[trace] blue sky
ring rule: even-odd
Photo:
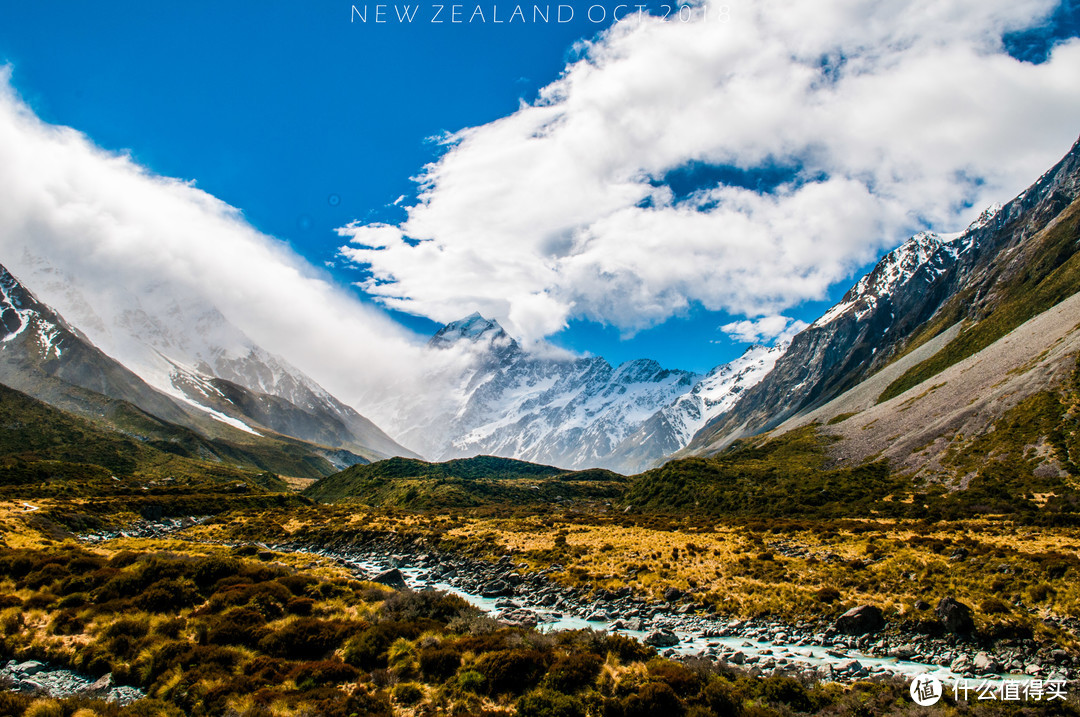
[[[481,24],[388,23],[381,25],[350,22],[352,3],[287,1],[162,3],[142,2],[7,2],[0,11],[0,60],[13,66],[12,84],[43,121],[77,128],[104,149],[129,151],[136,161],[157,174],[195,181],[198,187],[240,209],[256,229],[284,240],[315,265],[324,265],[344,285],[371,274],[337,256],[344,241],[334,230],[352,222],[404,226],[406,212],[390,205],[402,195],[406,207],[417,203],[414,177],[448,150],[428,138],[512,116],[580,56],[573,43],[608,26],[583,19],[585,4],[574,3],[577,19],[571,23]],[[818,282],[798,296],[777,289],[754,305],[689,289],[682,310],[675,299],[638,324],[581,287],[566,291],[562,306],[593,307],[568,313],[569,328],[559,332],[537,330],[559,346],[605,356],[614,363],[644,355],[668,366],[703,371],[739,354],[746,345],[718,329],[732,321],[779,311],[792,320],[811,321],[842,295],[853,279],[918,223],[918,214],[950,231],[966,207],[913,209],[914,214],[884,223],[884,233],[847,252],[824,272],[804,270]],[[719,184],[770,193],[783,182],[814,182],[826,177],[818,165],[736,157],[731,164],[691,161],[658,173],[643,184],[671,190],[676,209],[698,192]],[[1078,34],[1076,4],[1069,0],[1046,19],[1007,36],[1009,51],[1030,63],[1044,62],[1053,43]],[[426,334],[438,328],[438,321],[397,310],[391,314],[410,329]],[[396,285],[408,296],[431,275],[409,277],[395,264]],[[1009,191],[1023,187],[1016,176],[989,178],[990,189]],[[434,317],[435,296],[409,305]],[[461,316],[470,312],[468,295],[452,301],[452,310]],[[966,194],[961,202],[1008,197]],[[488,295],[472,308],[499,305]],[[432,4],[423,3],[421,13],[430,16]],[[1037,162],[1051,154],[1040,146]],[[1055,138],[1061,154],[1069,147]],[[732,4],[734,13],[749,6]],[[466,141],[460,152],[474,151]]]

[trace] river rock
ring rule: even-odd
[[[591,622],[605,622],[609,619],[607,613],[600,611],[595,611],[588,614],[585,618],[585,620]]]
[[[1000,662],[991,657],[986,651],[981,651],[974,656],[973,665],[978,674],[989,674],[1001,672],[1003,668]]]
[[[40,662],[31,660],[16,664],[11,668],[13,672],[16,672],[24,676],[33,676],[45,670],[45,665]]]
[[[514,594],[513,587],[502,580],[497,579],[482,585],[479,591],[481,597],[490,598],[509,596]]]
[[[665,631],[654,631],[645,637],[644,642],[655,647],[672,647],[679,644],[680,640],[675,634]]]
[[[936,608],[935,612],[947,631],[956,634],[969,634],[974,628],[971,608],[949,596],[941,598]]]
[[[855,659],[849,659],[839,662],[833,666],[835,671],[840,674],[847,675],[855,674],[863,669],[863,665]]]
[[[514,627],[534,628],[538,622],[538,616],[533,612],[528,609],[517,609],[505,611],[499,615],[498,619],[502,622]]]
[[[98,679],[85,689],[85,693],[89,695],[102,695],[107,693],[114,688],[114,684],[112,674],[108,673]]]
[[[382,584],[397,590],[403,590],[407,588],[407,584],[401,571],[396,567],[372,577],[370,581]]]
[[[880,630],[884,626],[885,622],[880,609],[871,605],[860,605],[846,612],[838,618],[835,624],[835,629],[839,632],[850,635],[862,635]]]
[[[964,674],[969,673],[972,669],[971,660],[965,655],[960,655],[955,659],[954,659],[948,668],[953,672],[959,674]]]
[[[912,644],[905,644],[895,648],[889,652],[890,655],[899,659],[907,660],[912,658],[916,654],[916,650]]]

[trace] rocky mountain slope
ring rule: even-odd
[[[652,465],[686,446],[698,431],[713,418],[728,411],[744,393],[765,378],[788,347],[788,342],[773,347],[751,346],[738,359],[715,368],[694,385],[692,389],[655,413],[622,441],[613,452],[609,465],[626,472],[636,472]]]
[[[52,267],[45,259],[28,254],[19,258],[20,273],[49,304],[81,330],[79,334],[154,388],[181,403],[240,430],[259,432],[254,426],[340,451],[342,466],[354,462],[349,453],[372,460],[394,455],[413,456],[372,423],[287,362],[261,348],[228,321],[215,307],[162,286],[150,286],[140,293],[117,286],[105,294],[82,292],[79,277]]]
[[[1068,272],[1053,274],[1076,254],[1075,236],[1063,226],[1080,191],[1080,142],[1063,159],[1020,196],[999,209],[988,211],[961,235],[949,237],[926,233],[917,235],[883,258],[872,272],[858,282],[837,305],[795,338],[767,378],[745,392],[736,404],[701,430],[681,455],[716,452],[741,437],[772,429],[788,420],[815,410],[906,356],[905,370],[890,369],[891,381],[881,388],[882,398],[890,399],[990,345],[1010,330],[1080,290]],[[955,335],[937,341],[939,352],[928,355],[926,345],[958,323]],[[917,361],[909,355],[923,347]]]
[[[241,464],[301,477],[319,477],[339,468],[368,460],[360,451],[377,458],[379,454],[362,447],[355,453],[332,441],[339,426],[312,415],[281,398],[252,391],[226,381],[199,377],[184,393],[167,395],[94,346],[86,336],[33,294],[4,267],[0,266],[0,382],[56,407],[105,424],[180,455]],[[312,425],[323,429],[325,434],[303,442],[295,434],[313,435]],[[303,430],[289,431],[291,421],[298,421]]]

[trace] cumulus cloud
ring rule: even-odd
[[[1080,41],[1059,44],[1044,64],[1017,62],[1003,49],[1002,34],[1038,25],[1055,6],[1052,0],[915,0],[889,4],[871,0],[757,0],[738,4],[722,0],[729,8],[726,23],[712,2],[699,7],[692,22],[633,16],[584,46],[583,55],[530,104],[505,117],[446,136],[444,154],[420,172],[418,196],[399,225],[353,223],[341,228],[342,256],[367,270],[362,287],[389,307],[447,322],[477,309],[528,340],[552,334],[576,316],[612,324],[629,333],[659,323],[696,305],[737,315],[773,317],[807,299],[818,299],[862,264],[927,225],[944,231],[962,226],[990,202],[1008,198],[1031,182],[1068,148],[1080,128]],[[747,180],[700,182],[682,192],[669,178],[696,166]],[[757,187],[764,170],[781,173],[778,185]]]
[[[788,341],[796,334],[809,325],[805,322],[781,315],[772,315],[753,320],[743,320],[726,324],[719,329],[735,341],[750,343],[770,343]]]
[[[43,276],[42,264],[62,280],[29,286],[69,319],[85,318],[77,325],[107,352],[123,352],[125,345],[116,328],[142,321],[144,327],[186,324],[198,329],[208,307],[215,307],[254,342],[299,366],[332,392],[364,411],[366,403],[388,388],[404,384],[416,391],[416,378],[427,360],[422,343],[377,309],[365,305],[293,252],[286,244],[252,229],[239,211],[184,181],[152,175],[124,155],[102,151],[76,130],[43,124],[10,88],[10,69],[0,68],[0,254],[0,261],[20,277]],[[148,315],[131,315],[133,296]],[[451,359],[451,352],[439,352],[442,359]]]

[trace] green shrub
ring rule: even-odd
[[[667,717],[679,717],[684,714],[685,708],[674,691],[667,683],[649,683],[643,686],[637,694],[630,695],[623,700],[622,707],[625,717],[654,717],[660,715]]]
[[[595,680],[601,669],[603,662],[599,656],[592,654],[575,652],[560,658],[550,667],[545,677],[544,681],[547,686],[559,692],[568,693],[573,693],[592,684]]]
[[[397,684],[392,691],[393,700],[398,703],[407,706],[414,705],[423,699],[424,693],[419,685],[411,682]]]
[[[535,685],[547,670],[549,656],[536,650],[515,649],[496,651],[481,655],[475,665],[475,669],[485,676],[488,689],[491,694],[513,693],[518,694]]]
[[[457,687],[461,692],[478,693],[484,690],[486,681],[485,676],[474,670],[467,670],[458,675],[456,681]]]
[[[651,679],[669,685],[676,694],[685,696],[695,694],[700,690],[702,682],[701,676],[680,663],[657,658],[648,663],[648,669]]]
[[[145,589],[134,601],[137,606],[149,612],[160,613],[171,612],[182,609],[192,607],[202,602],[201,597],[193,584],[186,580],[168,578],[157,581]]]
[[[302,616],[310,616],[315,606],[315,601],[309,598],[292,598],[285,606],[285,611],[290,614]]]
[[[538,690],[521,697],[516,704],[518,717],[585,717],[585,710],[582,704],[574,697],[549,690]]]
[[[237,584],[218,589],[211,597],[208,604],[209,609],[214,612],[219,612],[229,607],[247,606],[257,611],[268,619],[275,619],[284,615],[284,607],[293,597],[292,593],[284,586],[275,581],[264,581],[266,582]]]
[[[254,646],[265,636],[265,631],[261,629],[267,622],[262,614],[250,608],[242,607],[228,610],[211,621],[207,634],[207,642],[215,644],[230,644]]]
[[[425,591],[421,592],[401,591],[392,594],[382,603],[381,611],[388,619],[407,621],[422,619],[433,620],[443,624],[463,613],[476,612],[478,610],[458,596],[440,591]]]
[[[437,647],[421,650],[418,657],[418,661],[421,674],[429,681],[442,682],[455,674],[461,663],[461,657],[456,651],[450,648]]]
[[[350,638],[344,645],[344,658],[347,663],[365,670],[372,670],[386,667],[388,663],[388,649],[398,638],[415,639],[425,629],[421,623],[405,622],[383,622],[369,627]]]
[[[323,660],[303,663],[294,668],[289,675],[297,685],[298,689],[304,690],[319,686],[330,684],[338,684],[357,681],[360,673],[353,667],[337,660]]]
[[[779,703],[787,705],[797,711],[804,712],[812,710],[812,704],[804,685],[793,678],[782,676],[774,675],[765,679],[760,686],[761,696],[767,701],[775,704]]]
[[[301,617],[268,634],[259,641],[259,648],[272,656],[306,659],[316,659],[321,658],[338,647],[347,634],[351,631],[352,627],[340,621],[328,621],[311,618]]]

